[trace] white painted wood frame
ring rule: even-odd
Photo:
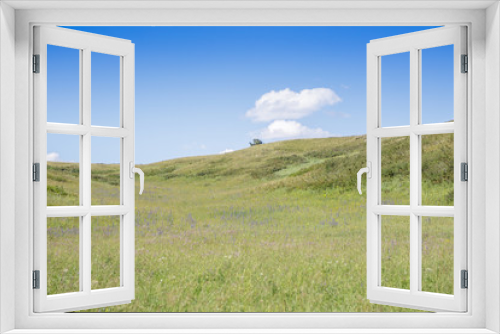
[[[12,333],[165,333],[452,333],[491,333],[500,331],[500,305],[499,218],[500,178],[498,171],[500,139],[498,106],[500,81],[500,13],[497,1],[341,1],[207,1],[202,3],[198,1],[23,1],[11,0],[0,3],[1,15],[15,14],[15,20],[3,20],[0,61],[2,66],[0,91],[1,99],[2,128],[14,127],[16,132],[1,131],[2,141],[1,177],[6,181],[12,174],[5,169],[15,171],[15,187],[5,181],[1,185],[2,195],[0,199],[2,216],[8,213],[11,196],[15,192],[15,220],[1,218],[2,240],[0,252],[2,269],[0,292],[2,304],[0,309],[3,331],[13,329]],[[419,313],[393,314],[389,313],[253,314],[89,314],[33,313],[31,281],[32,259],[32,199],[33,187],[31,179],[33,115],[31,60],[32,50],[32,26],[37,24],[76,26],[92,25],[121,26],[145,25],[182,26],[298,26],[347,25],[378,26],[425,25],[429,26],[463,24],[468,25],[470,65],[468,101],[469,108],[468,119],[470,164],[469,201],[469,217],[468,262],[471,273],[468,292],[468,309],[466,313]],[[15,57],[15,74],[10,72],[14,63],[9,57]],[[15,169],[8,166],[15,155]]]
[[[372,177],[367,180],[367,295],[371,302],[424,310],[465,312],[467,308],[467,290],[461,287],[461,270],[467,270],[467,182],[461,182],[461,163],[467,163],[467,73],[461,73],[461,55],[467,54],[466,27],[454,26],[434,29],[375,40],[371,41],[367,46],[367,161],[372,165]],[[454,78],[454,122],[437,124],[422,124],[421,111],[421,50],[453,44]],[[454,217],[454,270],[453,295],[426,292],[421,289],[422,268],[421,263],[421,218],[426,216],[433,217]],[[454,207],[422,206],[422,193],[421,156],[422,152],[421,135],[454,133]],[[410,76],[410,126],[382,128],[381,96],[382,57],[403,52],[409,52],[410,60],[409,68]],[[383,215],[410,216],[410,290],[384,287],[381,280],[382,234],[381,226]],[[382,205],[381,194],[381,141],[383,137],[407,136],[410,140],[410,205]]]
[[[34,312],[59,312],[94,308],[109,305],[128,303],[134,298],[134,273],[135,187],[134,179],[129,177],[129,162],[134,162],[134,45],[130,41],[71,30],[62,28],[38,26],[34,28],[34,53],[40,55],[40,73],[34,73],[34,162],[40,163],[40,181],[34,183],[34,269],[40,271],[40,289],[34,289]],[[80,124],[47,123],[47,44],[80,50]],[[76,292],[52,295],[47,295],[47,220],[51,217],[78,217],[80,222],[79,235],[80,242],[79,263],[80,291]],[[58,134],[69,134],[79,136],[80,206],[47,206],[47,133]],[[96,52],[120,56],[120,128],[114,128],[91,126],[91,52]],[[91,273],[92,256],[91,251],[91,217],[104,216],[120,216],[120,287],[92,290],[91,285],[92,278]],[[120,205],[96,206],[91,204],[91,136],[115,137],[120,139]]]

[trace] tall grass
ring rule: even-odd
[[[177,159],[141,166],[146,175],[146,187],[143,196],[136,196],[136,298],[130,304],[90,310],[104,312],[401,312],[414,310],[371,304],[366,298],[366,205],[364,197],[358,195],[355,189],[356,171],[365,165],[366,143],[364,136],[350,137],[288,141],[261,145],[223,155]],[[452,292],[453,259],[452,224],[439,218],[432,218],[423,229],[424,241],[423,286],[427,291],[448,293]],[[409,227],[407,217],[382,217],[382,283],[387,286],[409,288]],[[78,260],[62,251],[67,243],[74,244],[74,223],[68,225],[52,220],[50,226],[64,232],[50,234],[49,261],[57,265],[49,266],[49,293],[59,293],[78,290],[77,274]],[[102,281],[112,286],[119,284],[115,255],[119,248],[114,217],[100,217],[92,229],[92,280],[99,289]],[[78,167],[71,164],[49,163],[48,205],[72,205],[78,197]],[[93,203],[113,204],[120,167],[111,165],[92,165]],[[451,205],[448,194],[454,188],[448,177],[450,165],[433,173],[431,181],[423,185],[425,200],[436,205]],[[407,192],[401,185],[407,176],[395,173],[390,177],[383,175],[387,200],[399,204]],[[404,164],[404,144],[392,138],[385,147],[393,164]],[[447,152],[441,148],[449,142],[428,146],[428,153],[438,148],[443,153],[426,155],[439,162]]]

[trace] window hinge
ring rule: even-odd
[[[40,55],[36,54],[34,54],[33,57],[33,73],[40,73]]]
[[[468,287],[468,271],[466,270],[461,270],[461,288],[463,289],[467,289]]]
[[[461,181],[468,181],[468,164],[466,163],[461,163]]]
[[[40,289],[40,271],[38,270],[34,270],[32,280],[33,278],[33,283],[32,285],[33,289]]]
[[[461,57],[461,73],[468,73],[468,55],[462,54]]]
[[[40,180],[40,164],[38,163],[34,163],[33,166],[33,181],[35,182],[39,182]]]

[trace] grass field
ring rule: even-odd
[[[413,310],[371,304],[366,298],[366,196],[356,192],[356,172],[365,165],[366,139],[363,135],[351,137],[293,140],[255,146],[227,154],[177,159],[141,166],[146,176],[146,186],[143,196],[136,196],[136,298],[131,304],[90,310],[112,312],[401,312]],[[48,288],[50,294],[78,291],[78,220],[73,218],[51,218],[48,222]],[[423,256],[423,287],[425,291],[452,293],[453,257],[453,220],[448,218],[422,218]],[[423,141],[423,203],[429,205],[453,205],[453,134],[428,136]],[[384,286],[409,288],[409,217],[382,217],[382,282]],[[92,221],[92,287],[96,289],[119,285],[119,220],[115,217],[95,217]],[[384,204],[406,204],[409,200],[409,141],[405,138],[389,138],[382,143],[382,197]],[[51,162],[48,167],[48,205],[78,205],[78,164]],[[92,166],[92,204],[117,204],[119,197],[119,166],[96,164]]]

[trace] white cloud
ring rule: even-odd
[[[271,91],[261,96],[255,103],[255,107],[247,111],[246,116],[254,121],[261,122],[286,119],[299,119],[309,115],[327,105],[333,105],[341,101],[337,94],[332,90],[328,88],[323,88],[305,89],[299,92],[294,92],[288,88],[280,91]]]
[[[218,153],[220,154],[224,154],[229,153],[235,151],[232,149],[226,149]]]
[[[47,154],[47,161],[51,161],[54,162],[59,161],[59,157],[60,157],[58,153],[56,152],[52,152]]]
[[[276,120],[270,124],[267,128],[261,130],[260,134],[260,138],[265,139],[275,139],[282,138],[282,139],[289,138],[287,139],[296,138],[322,138],[332,136],[332,134],[320,128],[315,128],[315,129],[307,127],[296,121],[282,120]]]

